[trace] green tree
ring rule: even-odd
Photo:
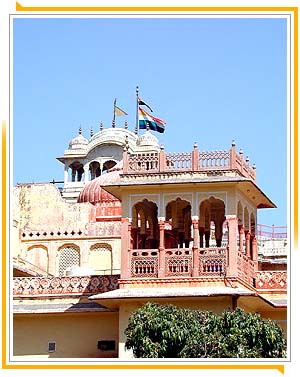
[[[248,313],[238,307],[235,311],[226,311],[220,315],[210,312],[181,308],[171,305],[160,305],[149,302],[130,315],[128,326],[125,332],[127,339],[125,345],[126,349],[132,349],[135,357],[140,358],[275,358],[286,357],[286,343],[282,329],[273,321],[261,318],[259,314]]]

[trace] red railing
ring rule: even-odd
[[[194,150],[192,152],[170,153],[165,153],[164,149],[162,149],[158,152],[141,153],[131,154],[124,150],[123,167],[124,175],[129,174],[165,173],[190,171],[197,172],[202,172],[226,170],[233,170],[237,171],[243,176],[249,178],[255,182],[256,178],[256,171],[254,166],[250,168],[249,159],[244,160],[242,153],[236,153],[234,143],[230,150],[218,151],[199,151],[197,145],[194,146]]]
[[[262,224],[258,224],[257,227],[257,235],[262,237],[269,238],[287,238],[287,227],[285,226],[276,226],[272,225],[272,226]]]

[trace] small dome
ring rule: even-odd
[[[137,145],[141,147],[154,147],[157,149],[159,149],[159,142],[157,138],[148,130],[146,132],[139,137],[137,141]]]
[[[81,128],[80,127],[78,136],[72,139],[69,144],[69,149],[80,149],[85,148],[86,145],[88,145],[88,141],[82,134]]]
[[[111,184],[119,182],[120,176],[121,171],[122,173],[122,167],[123,165],[121,161],[113,167],[110,171],[96,178],[87,184],[83,189],[80,194],[78,198],[78,203],[87,202],[94,204],[99,203],[104,203],[113,201],[117,202],[121,204],[119,200],[114,196],[105,190],[102,186],[106,184]]]

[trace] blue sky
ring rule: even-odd
[[[55,157],[62,156],[70,140],[78,134],[78,127],[82,127],[84,136],[89,137],[91,126],[96,133],[101,120],[106,128],[111,126],[114,98],[117,98],[117,104],[128,113],[128,117],[117,117],[117,126],[123,127],[126,118],[130,129],[134,130],[136,111],[135,87],[139,85],[140,95],[153,109],[155,115],[167,122],[165,134],[155,134],[168,152],[191,151],[196,141],[200,150],[220,150],[229,149],[234,138],[238,150],[242,147],[245,157],[249,156],[251,166],[254,162],[257,167],[257,184],[276,205],[278,209],[258,210],[258,222],[271,225],[287,225],[287,132],[286,79],[287,73],[286,20],[278,18],[194,18],[118,18],[20,18],[14,20],[13,31],[13,183],[63,180],[63,166]]]

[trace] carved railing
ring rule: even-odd
[[[165,167],[166,171],[177,170],[190,170],[191,168],[191,153],[167,153],[166,156],[166,165]]]
[[[97,293],[101,293],[116,289],[118,288],[118,280],[121,275],[106,275],[104,276],[83,276],[61,277],[17,277],[13,279],[13,295],[16,296],[59,295],[88,295]]]
[[[237,257],[237,275],[243,280],[251,285],[253,285],[253,280],[255,277],[255,264],[253,260],[252,260],[247,256],[239,251],[238,250]]]
[[[244,160],[242,153],[238,154],[235,150],[235,145],[233,144],[230,150],[212,151],[199,151],[196,143],[192,152],[166,153],[163,148],[158,152],[140,153],[129,154],[131,153],[124,151],[123,162],[124,160],[123,171],[124,175],[128,174],[155,173],[187,172],[191,171],[196,172],[212,172],[216,171],[221,175],[220,171],[237,171],[245,177],[249,178],[255,182],[256,178],[256,172],[255,167],[250,167],[249,159]]]
[[[192,254],[192,249],[165,249],[165,272],[166,276],[192,276],[192,269],[193,265]]]
[[[258,289],[262,289],[266,290],[270,289],[275,290],[286,290],[287,288],[287,272],[285,271],[257,271],[256,274],[255,283],[255,287]]]
[[[148,172],[157,172],[158,170],[158,153],[139,153],[137,154],[133,154],[129,155],[128,162],[129,173]]]
[[[227,259],[227,248],[207,248],[205,249],[200,249],[199,260],[199,275],[208,277],[226,275]]]
[[[211,151],[205,152],[199,152],[199,170],[212,170],[229,169],[230,167],[230,155],[229,151]]]
[[[131,268],[131,277],[158,277],[158,249],[144,249],[142,250],[132,250],[131,253],[130,270]]]

